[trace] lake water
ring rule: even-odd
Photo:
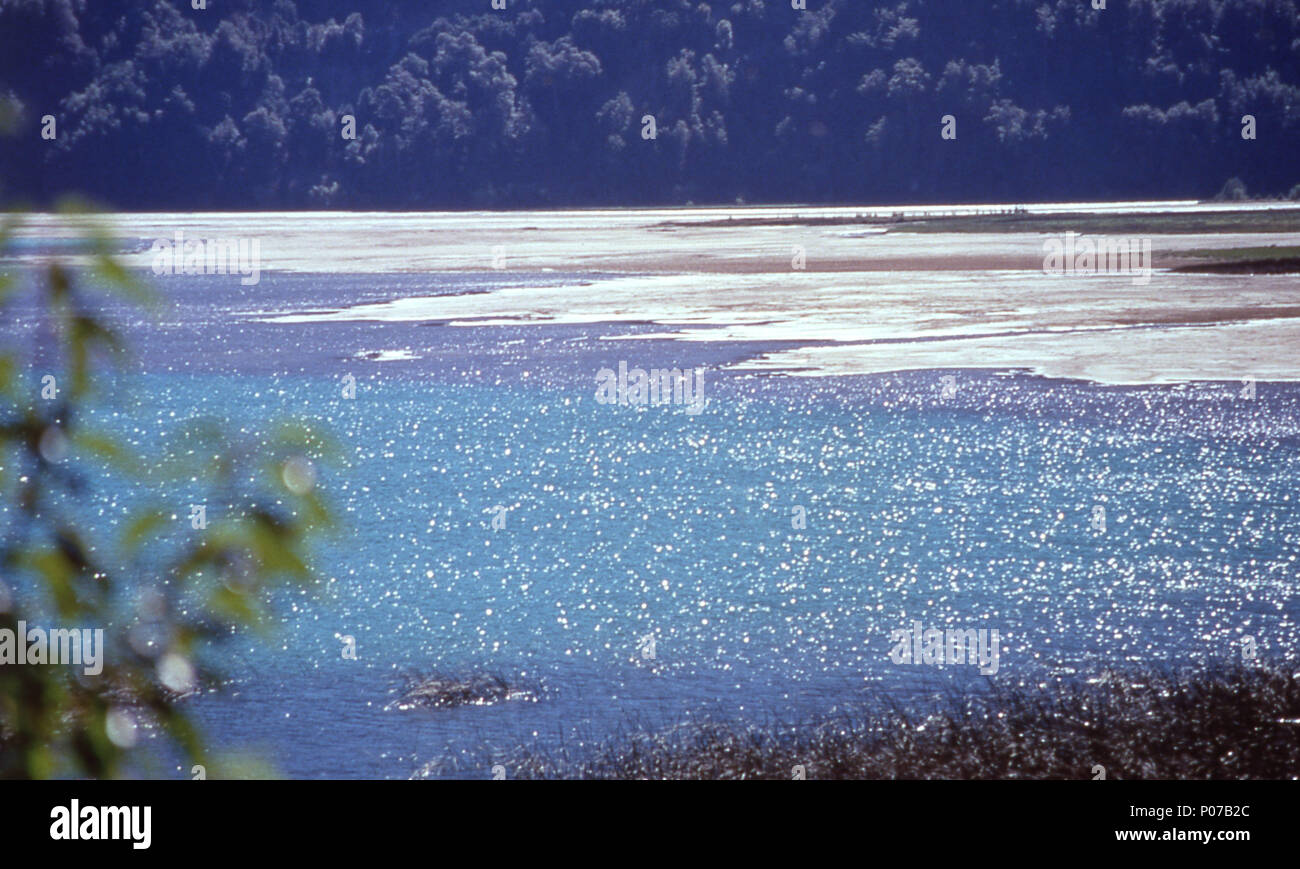
[[[317,481],[344,529],[317,552],[318,589],[279,595],[277,628],[269,642],[237,637],[227,660],[228,690],[189,701],[219,747],[257,750],[288,777],[406,777],[416,773],[485,777],[522,751],[581,747],[632,727],[658,728],[689,720],[803,721],[885,696],[920,707],[935,690],[985,683],[975,667],[900,665],[891,660],[891,631],[913,627],[998,629],[1003,646],[994,683],[1032,685],[1148,666],[1193,667],[1240,660],[1243,637],[1253,637],[1264,657],[1293,659],[1297,636],[1295,562],[1300,543],[1300,385],[1262,378],[1248,387],[1235,379],[1146,386],[1107,386],[979,365],[808,378],[747,369],[746,360],[807,345],[807,338],[711,340],[701,327],[633,316],[597,322],[511,318],[453,323],[431,314],[370,320],[330,312],[415,298],[430,312],[445,300],[483,301],[519,285],[593,297],[636,276],[588,271],[381,273],[278,271],[269,264],[256,287],[225,275],[151,278],[176,305],[158,323],[118,313],[139,362],[96,418],[143,450],[165,449],[170,425],[198,415],[220,418],[254,444],[276,418],[303,417],[333,434],[341,456]],[[617,407],[597,402],[597,371],[628,367],[704,369],[705,412],[674,406]],[[495,673],[532,694],[503,704],[435,710],[389,710],[407,672]],[[94,520],[103,531],[117,523],[135,493],[101,490]],[[357,660],[344,659],[340,636],[355,637]],[[356,398],[342,396],[347,374],[356,377]]]

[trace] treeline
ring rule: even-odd
[[[794,201],[853,202],[1208,197],[1237,176],[1252,194],[1290,195],[1300,178],[1300,21],[1295,0],[1111,0],[1099,11],[1087,0],[810,0],[802,11],[789,0],[506,0],[502,11],[489,0],[207,0],[205,10],[183,0],[0,0],[0,89],[17,135],[0,143],[0,194],[40,200],[75,189],[123,208],[433,208]]]

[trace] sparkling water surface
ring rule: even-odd
[[[252,315],[413,293],[481,291],[498,276],[265,275],[259,287],[241,288],[227,277],[171,279],[185,302],[158,320],[123,319],[139,361],[95,418],[145,452],[166,448],[172,425],[195,416],[218,417],[255,444],[277,418],[302,417],[333,434],[341,455],[317,479],[343,530],[315,553],[320,587],[277,595],[277,627],[268,643],[239,636],[226,659],[228,690],[189,701],[219,747],[257,749],[285,775],[297,777],[406,777],[419,771],[487,777],[521,751],[579,747],[631,727],[665,727],[686,720],[800,721],[884,697],[915,705],[942,687],[1092,679],[1109,669],[1198,666],[1239,660],[1242,637],[1255,637],[1263,656],[1288,659],[1296,648],[1297,450],[1300,445],[1300,387],[1262,382],[1249,400],[1237,382],[1115,389],[999,371],[933,371],[817,379],[727,372],[751,347],[693,342],[600,340],[611,328],[348,323],[271,324]],[[706,411],[694,416],[681,407],[615,407],[596,402],[596,371],[623,360],[636,367],[705,367]],[[998,629],[1002,644],[998,672],[894,664],[889,634],[918,620],[927,628]],[[433,710],[390,710],[406,673],[497,674],[530,696],[495,705]],[[102,532],[122,520],[133,494],[100,490],[94,520]],[[341,635],[355,636],[358,660],[343,659]],[[342,397],[342,378],[357,377],[356,399]],[[380,351],[406,351],[411,358],[375,362]],[[505,507],[505,527],[491,527],[496,507]],[[795,508],[804,508],[807,527],[794,528]]]

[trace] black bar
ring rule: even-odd
[[[1160,846],[1194,846],[1222,858],[1261,844],[1277,849],[1293,842],[1294,786],[1279,782],[869,782],[831,788],[814,784],[605,787],[566,784],[562,788],[451,782],[40,782],[6,785],[0,793],[6,819],[4,845],[42,855],[98,853],[126,859],[148,855],[211,856],[291,853],[295,856],[337,857],[347,851],[415,849],[434,861],[461,851],[539,849],[557,856],[576,848],[588,853],[684,856],[685,843],[702,837],[724,850],[778,852],[819,860],[842,848],[864,856],[902,847],[904,853],[1040,857],[1112,851],[1161,852]],[[149,848],[135,848],[128,834],[117,840],[52,839],[52,817],[60,808],[71,809],[74,798],[84,819],[87,807],[149,806]],[[622,842],[617,852],[592,849],[601,841]],[[1130,835],[1152,836],[1154,841],[1131,840]]]

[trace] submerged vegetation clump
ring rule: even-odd
[[[890,703],[864,706],[852,713],[800,727],[710,723],[679,726],[668,731],[628,733],[600,744],[595,750],[555,753],[525,752],[508,765],[511,778],[686,779],[1284,779],[1300,777],[1300,674],[1286,669],[1238,669],[1189,675],[1155,673],[1124,677],[1110,674],[1085,684],[1068,683],[1049,689],[1023,688],[948,695],[933,709],[918,715]]]
[[[388,705],[389,710],[406,710],[422,708],[450,708],[468,705],[485,706],[513,700],[537,700],[535,692],[510,685],[498,675],[474,675],[465,677],[437,673],[429,675],[408,677],[406,686],[401,696]]]

